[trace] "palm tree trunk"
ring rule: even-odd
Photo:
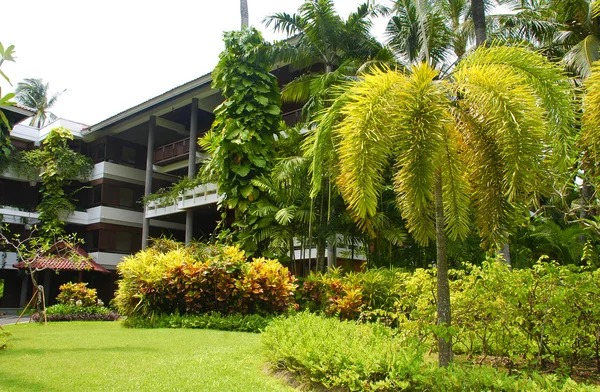
[[[507,239],[507,241],[503,246],[498,253],[502,255],[506,264],[508,265],[509,269],[512,267],[510,253],[510,245],[508,241]]]
[[[249,26],[249,17],[248,4],[247,0],[240,0],[241,23],[241,25],[242,29],[244,26]]]
[[[485,42],[487,38],[486,31],[485,10],[484,5],[484,0],[471,0],[471,9],[474,25],[476,41],[476,45],[477,47],[481,45]]]
[[[435,208],[436,230],[437,272],[437,322],[438,326],[450,327],[451,323],[450,291],[449,287],[448,270],[448,264],[446,248],[446,239],[444,225],[444,217],[442,193],[442,176],[441,171],[436,172],[435,187]],[[444,336],[438,336],[439,360],[439,367],[447,367],[453,360],[452,349],[452,341],[451,337],[444,332]]]

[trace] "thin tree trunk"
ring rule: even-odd
[[[444,225],[444,217],[442,193],[442,176],[440,171],[437,171],[435,181],[435,205],[436,231],[437,271],[437,322],[438,326],[450,327],[451,323],[451,315],[450,294],[448,274],[448,265],[446,247],[446,241]],[[451,337],[444,332],[444,336],[438,336],[439,359],[439,367],[447,367],[453,360],[452,349],[452,341]]]
[[[484,0],[471,0],[471,10],[474,24],[476,43],[477,48],[487,40],[485,15]]]
[[[498,254],[503,256],[505,264],[510,268],[512,267],[511,259],[510,254],[510,245],[508,241],[507,239],[507,241],[503,246],[498,252]]]
[[[247,0],[240,0],[241,23],[241,25],[242,29],[244,26],[249,26],[249,17],[248,4]]]
[[[334,246],[330,243],[328,244],[327,245],[327,269],[330,270],[336,265],[336,250]]]

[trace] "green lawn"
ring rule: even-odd
[[[265,374],[259,335],[255,334],[207,330],[163,329],[144,330],[140,329],[126,329],[117,322],[73,322],[50,324],[46,327],[30,324],[4,327],[14,335],[9,339],[8,351],[0,351],[0,391],[236,391],[293,391],[281,381]]]

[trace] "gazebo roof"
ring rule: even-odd
[[[65,270],[76,271],[93,271],[105,273],[111,273],[108,270],[93,260],[93,258],[84,250],[80,246],[75,246],[71,250],[79,256],[74,260],[67,254],[63,255],[49,254],[46,256],[41,256],[31,263],[26,263],[22,261],[13,265],[13,267],[20,269],[30,268],[37,269]]]

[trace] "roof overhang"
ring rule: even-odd
[[[135,116],[152,110],[172,100],[176,100],[180,97],[187,97],[193,91],[210,84],[212,81],[212,73],[208,73],[198,78],[179,86],[151,99],[119,113],[85,129],[81,132],[85,136],[95,132],[100,131],[117,124],[126,121]]]

